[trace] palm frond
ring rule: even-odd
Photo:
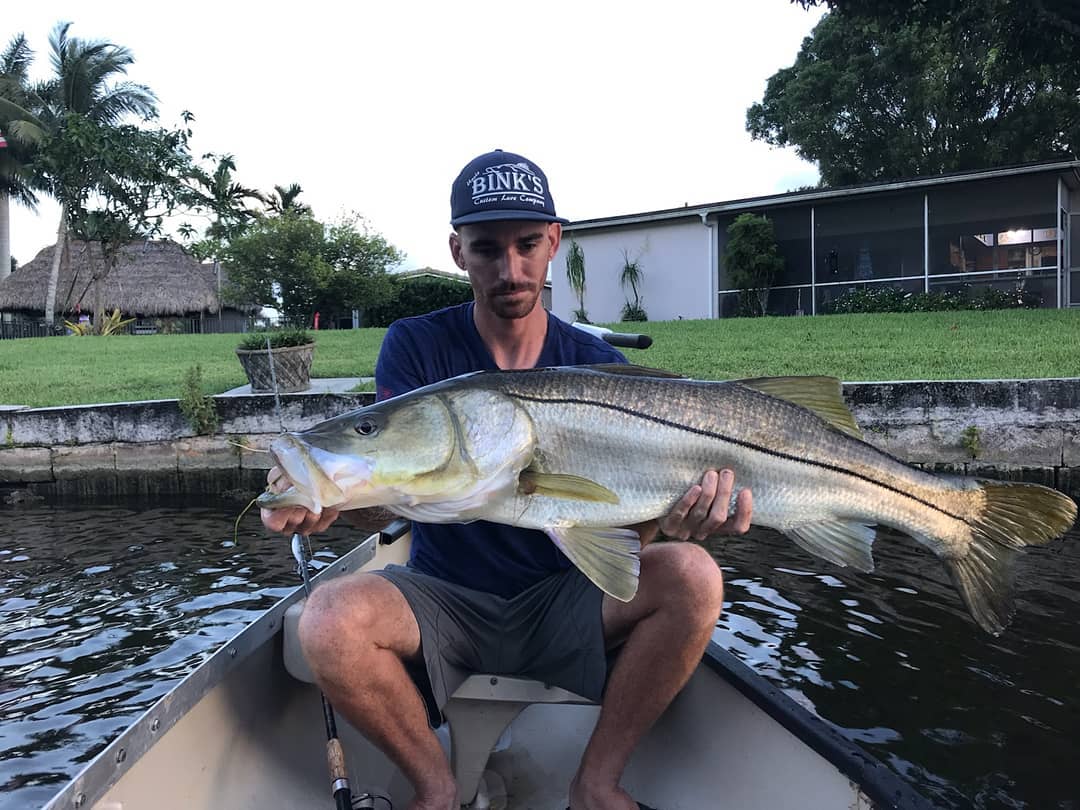
[[[29,70],[34,58],[34,53],[23,32],[13,36],[7,47],[0,55],[0,74],[24,85],[28,83]]]

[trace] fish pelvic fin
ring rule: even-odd
[[[544,473],[531,468],[527,468],[519,474],[519,492],[526,495],[538,494],[556,498],[601,503],[618,504],[620,500],[618,495],[606,487],[587,478],[566,474]]]
[[[972,496],[982,501],[974,517],[968,520],[971,530],[971,540],[963,556],[948,556],[944,558],[946,568],[974,620],[987,632],[996,636],[1001,634],[1013,615],[1012,584],[1014,561],[1024,547],[1044,545],[1063,534],[1073,525],[1077,516],[1077,505],[1071,498],[1051,488],[1033,484],[1016,484],[982,479]]]
[[[640,570],[639,552],[641,547],[638,532],[624,528],[555,527],[544,530],[560,550],[598,587],[607,594],[622,602],[629,602],[637,592]]]
[[[876,531],[873,527],[858,523],[838,521],[822,521],[785,528],[785,533],[799,546],[810,553],[842,567],[851,567],[868,574],[874,570],[874,562],[872,554],[872,545],[876,537]]]
[[[837,378],[826,376],[777,376],[735,380],[734,383],[792,403],[808,409],[837,429],[856,438],[863,439],[862,432],[843,398],[841,381]]]

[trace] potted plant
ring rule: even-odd
[[[283,394],[307,390],[310,386],[310,371],[315,341],[307,331],[298,327],[255,330],[246,334],[235,351],[251,385],[252,393],[274,392],[276,378],[277,390]]]

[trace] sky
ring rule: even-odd
[[[793,63],[801,42],[822,15],[785,0],[712,0],[708,2],[475,2],[243,2],[191,0],[183,4],[41,1],[5,4],[0,30],[5,45],[16,32],[25,32],[37,54],[37,77],[48,75],[48,33],[58,20],[74,23],[68,35],[111,42],[131,49],[136,60],[127,76],[157,93],[162,124],[178,127],[184,109],[195,114],[192,154],[229,153],[236,158],[238,182],[264,191],[296,182],[322,222],[357,214],[407,255],[401,269],[427,266],[453,270],[447,246],[450,182],[471,158],[495,148],[522,154],[546,171],[559,214],[573,221],[782,192],[818,181],[818,170],[793,152],[752,141],[745,129],[746,108],[762,98],[768,77]],[[22,265],[55,239],[59,208],[44,200],[37,213],[12,205],[12,253]]]

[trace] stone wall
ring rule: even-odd
[[[47,496],[104,497],[119,495],[214,493],[232,489],[254,492],[261,490],[270,458],[262,451],[281,430],[301,430],[374,400],[371,393],[282,395],[280,420],[271,395],[215,398],[222,426],[216,436],[194,436],[174,400],[165,400],[63,408],[20,409],[0,413],[0,489],[29,489]],[[868,441],[899,458],[939,470],[1041,482],[1080,497],[1080,379],[845,383],[845,397]]]

